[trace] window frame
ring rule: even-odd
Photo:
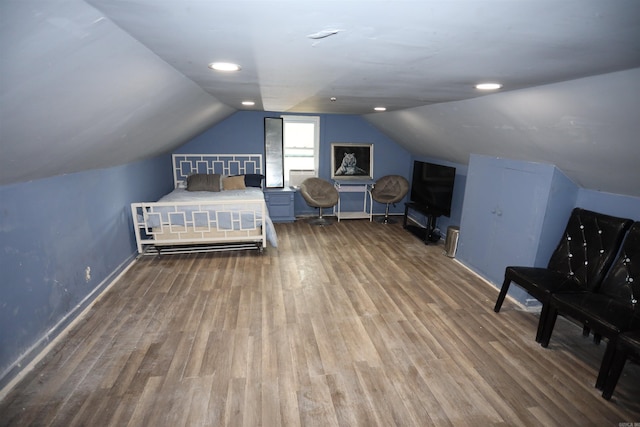
[[[279,116],[283,119],[283,159],[286,164],[287,162],[287,147],[285,143],[286,137],[286,131],[287,123],[309,123],[314,125],[314,143],[313,152],[314,176],[318,177],[319,173],[320,131],[320,116],[292,115],[283,115]],[[289,186],[289,173],[285,173],[285,186]]]

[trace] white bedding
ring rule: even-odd
[[[248,187],[243,190],[229,190],[217,192],[201,191],[188,191],[182,188],[178,188],[159,199],[157,203],[181,203],[181,209],[179,213],[169,210],[150,216],[147,220],[147,224],[155,227],[159,226],[161,221],[167,221],[166,215],[186,215],[198,225],[205,225],[198,222],[206,222],[207,215],[201,213],[205,210],[211,212],[216,212],[216,204],[224,203],[225,215],[217,219],[221,222],[227,221],[229,223],[225,226],[232,230],[234,219],[228,217],[228,211],[239,212],[237,220],[243,223],[251,224],[255,221],[262,224],[261,214],[255,219],[255,201],[261,201],[265,204],[263,191],[256,187]],[[267,240],[273,247],[277,247],[277,236],[272,222],[265,207],[266,216],[264,220]],[[180,222],[173,216],[171,221],[174,225]],[[248,204],[243,204],[243,201],[253,203],[253,208]],[[192,207],[188,203],[198,203]],[[213,204],[207,205],[207,201]]]
[[[250,200],[264,200],[264,194],[260,188],[254,187],[247,187],[246,189],[240,190],[227,190],[218,192],[202,191],[188,191],[183,188],[177,188],[170,193],[162,197],[158,202],[166,202],[170,203],[179,202],[191,202],[195,201],[199,202],[212,200],[219,201]]]

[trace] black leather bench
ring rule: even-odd
[[[596,387],[600,389],[604,387],[618,342],[619,336],[625,332],[640,329],[640,221],[632,225],[612,266],[601,285],[596,290],[570,294],[560,293],[551,295],[549,303],[549,311],[543,327],[541,345],[546,348],[549,343],[558,314],[577,320],[597,334],[608,340],[607,347],[605,351],[596,383]]]
[[[573,293],[593,290],[598,287],[615,259],[625,234],[633,222],[632,220],[603,214],[580,208],[574,208],[558,245],[552,255],[546,268],[518,266],[508,266],[505,271],[505,278],[494,308],[494,312],[499,312],[512,281],[543,304],[535,341],[541,342],[542,332],[546,321],[551,295],[557,293]]]

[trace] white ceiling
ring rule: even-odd
[[[504,0],[377,1],[373,0],[309,1],[95,0],[87,0],[111,20],[177,70],[228,106],[242,109],[241,100],[256,100],[258,108],[271,111],[367,114],[376,106],[386,106],[389,111],[435,103],[472,98],[481,95],[472,85],[484,81],[499,81],[512,90],[626,69],[639,66],[640,8],[638,1],[618,1],[614,8],[611,1],[575,0],[540,1]],[[231,75],[212,72],[207,66],[212,61],[231,61],[241,65],[241,72]],[[313,37],[335,31],[333,35],[318,39]]]
[[[0,5],[0,185],[128,163],[170,151],[242,108],[241,100],[254,100],[258,111],[363,114],[365,118],[415,155],[431,156],[465,164],[471,152],[555,163],[579,184],[589,188],[640,196],[640,173],[630,159],[640,160],[639,121],[631,117],[639,111],[637,73],[626,71],[640,68],[640,0],[520,0],[360,1],[131,0],[1,0]],[[208,63],[219,60],[239,62],[242,71],[224,75],[206,68]],[[498,95],[483,96],[472,84],[489,80],[505,84]],[[630,87],[610,83],[621,71]],[[388,113],[371,113],[374,106],[387,106]],[[594,168],[600,157],[607,160],[606,167]],[[581,141],[579,156],[569,148]],[[602,144],[603,133],[616,144]],[[324,31],[335,34],[317,39]],[[606,99],[600,107],[589,104]]]

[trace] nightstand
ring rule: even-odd
[[[264,194],[270,217],[274,223],[281,222],[291,222],[295,221],[294,202],[295,190],[288,187],[283,188],[274,188],[264,189]]]

